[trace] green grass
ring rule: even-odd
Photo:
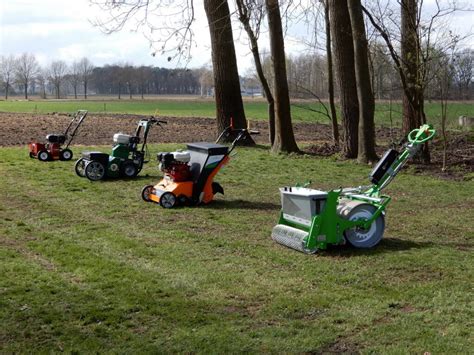
[[[0,353],[73,352],[173,352],[230,353],[352,351],[371,353],[467,353],[472,352],[473,284],[472,238],[474,231],[471,208],[474,202],[474,183],[446,181],[402,172],[387,191],[394,199],[388,207],[386,237],[376,249],[362,251],[338,246],[311,257],[273,243],[269,234],[280,213],[278,187],[312,179],[314,187],[323,189],[364,184],[369,168],[354,163],[306,156],[271,156],[266,149],[238,148],[238,154],[217,177],[227,194],[207,206],[169,210],[142,201],[139,196],[142,186],[159,180],[155,162],[148,164],[138,179],[132,181],[118,180],[92,183],[75,175],[72,162],[43,163],[27,158],[27,148],[1,148],[0,179]],[[153,151],[170,149],[176,146],[151,146]],[[92,147],[106,152],[110,147]],[[76,156],[85,148],[76,148]]]
[[[79,109],[85,109],[95,113],[121,113],[149,115],[154,113],[158,108],[160,115],[184,117],[215,117],[215,105],[213,100],[187,97],[181,99],[164,97],[160,99],[133,100],[125,99],[121,100],[113,99],[69,100],[38,100],[28,101],[18,100],[0,101],[0,111],[9,112],[41,113],[62,112],[73,112]],[[449,104],[448,113],[448,126],[457,126],[457,118],[461,115],[474,116],[474,105],[470,103],[462,103],[454,102]],[[244,101],[245,109],[247,117],[252,119],[267,120],[267,107],[265,101],[248,99]],[[320,114],[300,107],[292,106],[292,115],[295,122],[320,122],[327,123],[327,118]],[[376,120],[378,124],[390,125],[390,105],[384,101],[376,104]],[[439,126],[441,109],[439,104],[426,102],[426,114],[429,122]],[[394,103],[391,108],[393,125],[400,126],[401,122],[401,103]],[[312,109],[323,111],[322,106],[317,103],[304,103]]]

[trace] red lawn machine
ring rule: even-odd
[[[48,134],[46,137],[47,143],[33,142],[29,144],[29,154],[30,158],[37,158],[41,161],[46,161],[59,160],[68,161],[72,159],[73,155],[72,151],[68,148],[72,141],[78,129],[87,115],[88,111],[86,110],[78,110],[73,116],[73,118],[63,134]],[[72,133],[68,134],[70,130]],[[68,143],[63,147],[66,142]]]

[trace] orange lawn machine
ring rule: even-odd
[[[234,129],[232,125],[227,128],[220,134],[215,143],[201,142],[187,144],[187,150],[182,151],[158,153],[159,168],[164,174],[163,179],[155,185],[147,185],[142,190],[143,201],[159,203],[163,208],[172,208],[178,205],[191,205],[206,204],[212,201],[216,193],[224,194],[224,190],[221,185],[213,180],[221,168],[230,160],[229,156],[239,141],[247,138],[249,134],[257,134],[258,132],[241,129]],[[236,137],[230,146],[219,144],[221,138],[232,134]]]
[[[29,144],[29,154],[30,158],[38,158],[38,160],[45,162],[45,161],[58,160],[68,161],[72,159],[73,154],[69,147],[78,129],[86,117],[88,112],[87,110],[78,110],[73,116],[71,121],[63,134],[48,134],[46,137],[46,143],[33,142]]]

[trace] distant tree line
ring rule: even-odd
[[[0,56],[0,93],[6,100],[10,95],[19,96],[38,95],[43,98],[63,98],[67,96],[83,98],[92,93],[98,95],[111,95],[119,97],[142,98],[146,95],[196,95],[207,96],[213,93],[212,70],[206,67],[191,69],[171,69],[148,66],[135,66],[131,64],[117,64],[100,66],[94,66],[87,58],[83,58],[69,65],[63,61],[52,61],[47,67],[40,67],[34,55],[26,53],[19,56]],[[319,98],[327,101],[329,81],[327,66],[327,56],[322,54],[291,56],[286,59],[290,98],[310,99]],[[369,58],[370,80],[376,100],[399,100],[404,96],[393,61],[383,45],[379,43],[369,43]],[[474,96],[474,50],[461,50],[453,53],[449,59],[449,85],[452,89],[449,93],[449,100],[472,100]],[[442,52],[433,58],[430,67],[432,85],[427,86],[426,98],[436,100],[441,98],[441,88],[436,83],[436,74],[445,58]],[[243,92],[265,94],[256,72],[248,71],[245,77],[240,78]],[[271,57],[267,55],[262,55],[262,68],[272,89]],[[340,94],[336,84],[336,97]]]
[[[212,72],[208,68],[190,69],[171,69],[148,66],[136,66],[129,64],[119,64],[100,66],[94,66],[90,60],[83,58],[69,65],[63,61],[52,61],[47,67],[41,67],[33,54],[25,53],[17,57],[11,56],[0,56],[0,91],[5,100],[12,96],[21,96],[28,100],[29,95],[38,95],[42,98],[54,98],[58,99],[70,96],[76,98],[87,98],[89,94],[102,95],[113,95],[119,98],[127,97],[131,98],[136,97],[144,98],[145,95],[208,95],[212,93]]]

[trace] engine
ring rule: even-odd
[[[159,166],[160,170],[166,175],[170,177],[173,181],[178,182],[187,181],[191,179],[190,166],[187,164],[190,160],[190,156],[189,152],[165,152],[163,153],[158,153],[157,158],[160,163]]]

